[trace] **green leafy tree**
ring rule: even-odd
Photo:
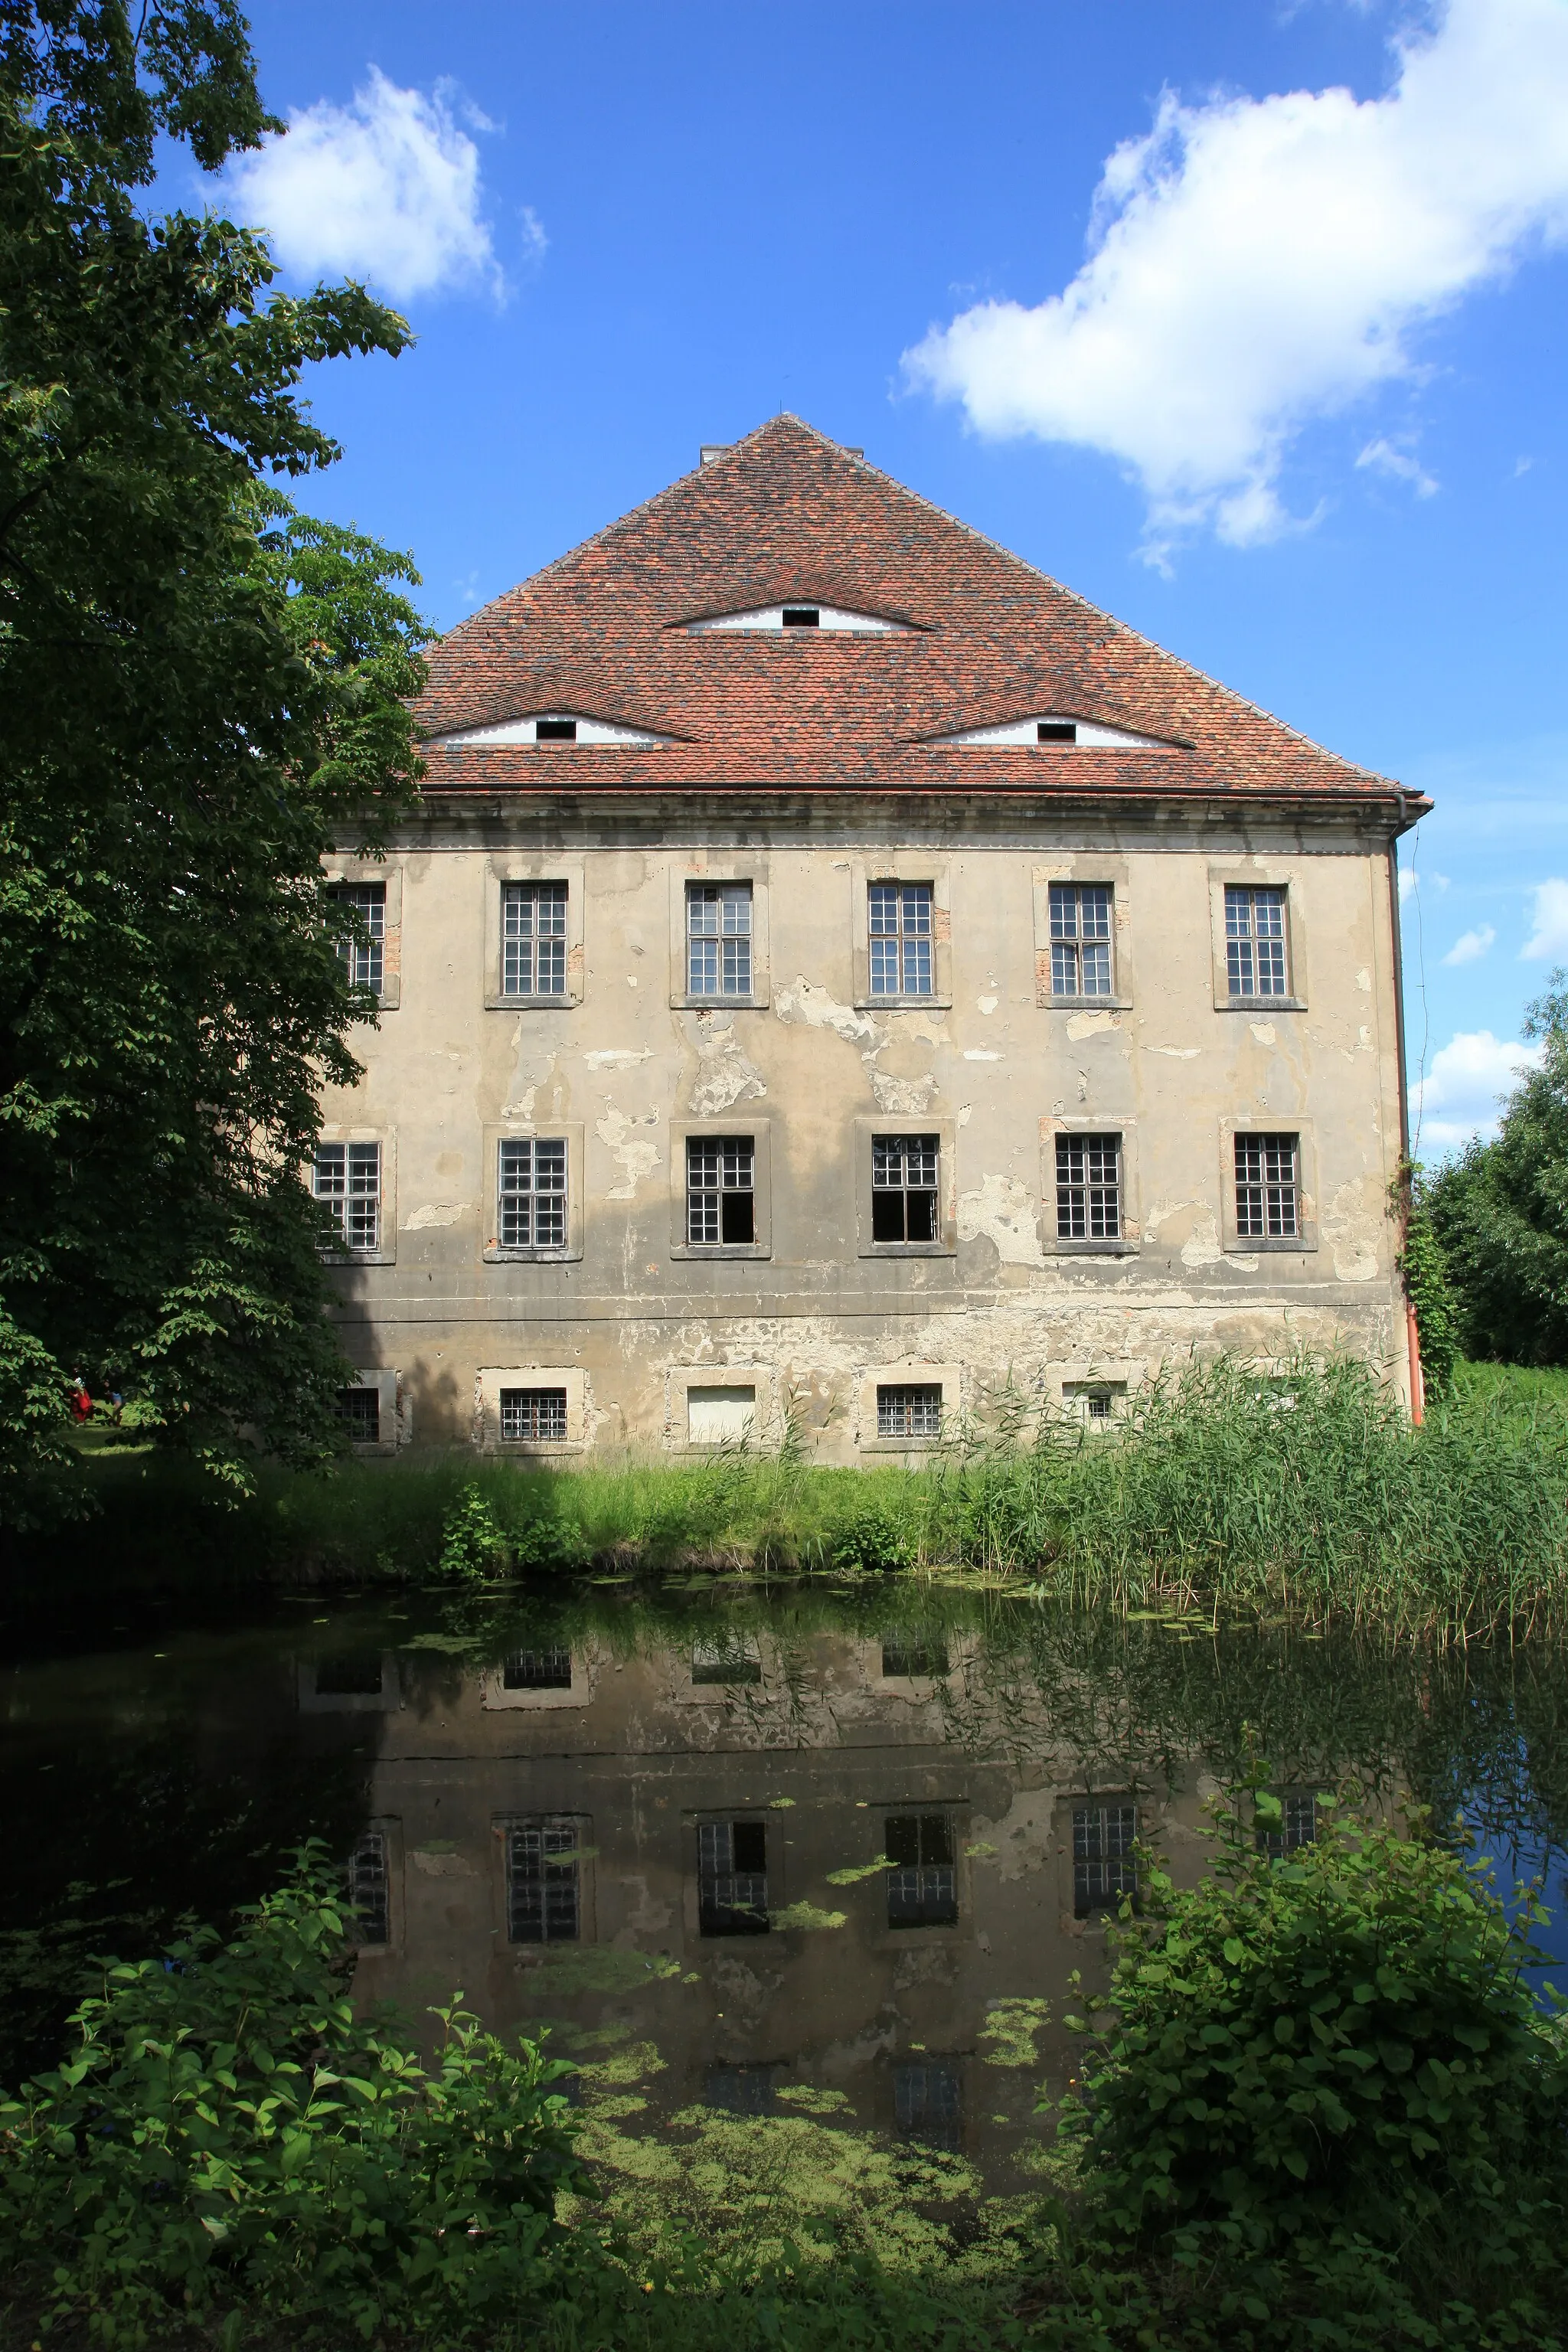
[[[273,266],[261,238],[215,215],[147,219],[138,206],[160,140],[182,142],[206,170],[275,128],[258,100],[244,18],[225,0],[0,0],[0,672],[7,719],[0,745],[0,1516],[70,1507],[61,1438],[70,1377],[136,1396],[142,1419],[231,1476],[243,1477],[241,1437],[300,1462],[332,1448],[331,1395],[343,1369],[322,1310],[317,1213],[301,1174],[316,1129],[319,1087],[357,1076],[347,1032],[374,1009],[350,986],[319,861],[334,837],[374,845],[418,778],[405,700],[421,680],[411,563],[356,532],[297,516],[274,482],[328,465],[338,454],[297,393],[305,367],[342,353],[401,351],[407,327],[353,283],[296,299],[269,291]]]
[[[1424,1181],[1417,1199],[1429,1221],[1458,1300],[1464,1350],[1474,1357],[1534,1364],[1568,1362],[1568,975],[1559,969],[1527,1013],[1522,1032],[1542,1046],[1542,1065],[1525,1076],[1510,1098],[1494,1142],[1474,1142],[1458,1160]]]

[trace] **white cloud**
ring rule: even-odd
[[[1476,1135],[1489,1136],[1497,1130],[1500,1097],[1510,1092],[1525,1070],[1540,1066],[1542,1047],[1498,1039],[1490,1031],[1458,1034],[1436,1055],[1426,1078],[1411,1087],[1411,1125],[1422,1156],[1462,1147]]]
[[[1444,894],[1450,887],[1450,878],[1437,872],[1423,873],[1413,867],[1402,866],[1399,871],[1398,885],[1399,900],[1402,907],[1416,891],[1425,890],[1429,893]]]
[[[1568,880],[1551,877],[1533,887],[1532,931],[1521,952],[1521,960],[1547,959],[1568,961]]]
[[[289,131],[233,160],[226,175],[240,210],[268,232],[281,264],[294,276],[346,274],[365,279],[397,299],[477,284],[500,296],[505,286],[483,205],[479,149],[455,111],[452,86],[439,82],[431,94],[397,87],[374,67],[347,109],[321,102],[290,115]],[[531,214],[524,216],[531,252],[542,250],[544,234]],[[465,119],[473,130],[495,128],[471,109]]]
[[[1405,33],[1394,45],[1396,76],[1386,96],[1359,101],[1345,89],[1184,103],[1165,92],[1150,133],[1121,144],[1106,162],[1096,201],[1089,258],[1065,291],[1032,307],[1005,299],[973,305],[904,355],[910,382],[963,403],[971,425],[990,436],[1031,436],[1092,447],[1122,462],[1148,494],[1150,550],[1156,559],[1178,532],[1204,524],[1239,546],[1290,527],[1277,488],[1288,446],[1304,425],[1419,372],[1415,331],[1513,266],[1532,240],[1568,235],[1568,10],[1560,0],[1450,0],[1426,33]]]
[[[1497,933],[1491,925],[1483,925],[1463,933],[1441,961],[1445,966],[1453,967],[1463,966],[1484,958],[1495,943]]]
[[[1359,468],[1374,470],[1408,483],[1419,498],[1434,496],[1440,485],[1408,451],[1403,450],[1386,437],[1379,436],[1367,443],[1360,452],[1355,462]]]

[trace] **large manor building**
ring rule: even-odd
[[[1426,803],[1306,740],[790,416],[779,416],[479,613],[434,648],[418,718],[428,770],[421,805],[377,863],[342,855],[332,875],[364,917],[354,964],[380,995],[380,1024],[357,1033],[363,1081],[328,1097],[314,1184],[339,1216],[341,1334],[361,1381],[345,1401],[363,1444],[459,1444],[555,1460],[608,1447],[679,1451],[793,1428],[818,1460],[853,1462],[928,1449],[1026,1398],[1100,1419],[1160,1366],[1226,1350],[1267,1366],[1341,1349],[1365,1357],[1408,1397],[1413,1369],[1391,1200],[1405,1136],[1394,842]]]

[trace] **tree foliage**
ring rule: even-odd
[[[160,141],[181,142],[208,170],[275,127],[258,100],[245,24],[230,0],[153,0],[133,19],[123,0],[0,0],[0,665],[7,719],[0,748],[0,1514],[38,1509],[38,1472],[58,1459],[68,1377],[135,1394],[162,1433],[237,1475],[238,1432],[297,1462],[331,1447],[331,1397],[343,1370],[321,1308],[317,1214],[301,1177],[321,1081],[353,1082],[350,1024],[374,1012],[349,986],[319,861],[334,836],[374,844],[417,781],[406,698],[421,677],[411,564],[360,533],[296,515],[274,481],[329,465],[338,453],[298,394],[307,366],[344,353],[401,351],[407,327],[353,283],[296,298],[271,291],[272,263],[259,236],[211,214],[148,219],[137,205]]]

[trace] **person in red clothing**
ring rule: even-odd
[[[79,1426],[89,1421],[92,1410],[92,1401],[81,1379],[78,1376],[74,1381],[70,1397],[70,1410],[73,1420]]]

